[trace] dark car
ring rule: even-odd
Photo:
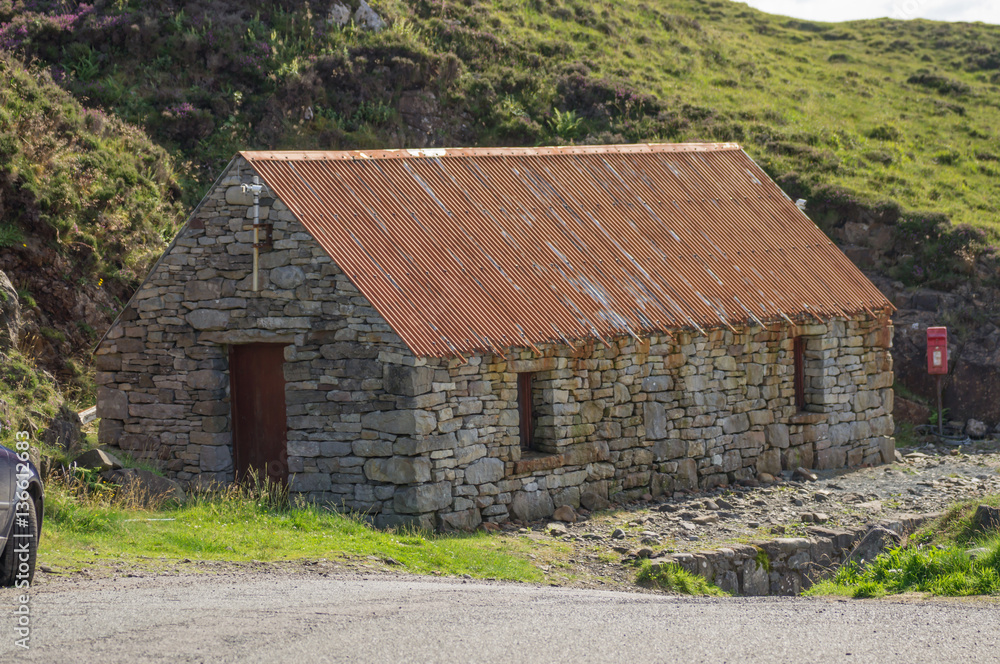
[[[5,586],[27,587],[33,580],[43,516],[43,494],[41,478],[35,466],[28,458],[27,443],[18,440],[16,447],[25,449],[17,453],[5,447],[0,447],[0,548],[0,585]]]

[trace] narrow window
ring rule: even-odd
[[[804,337],[795,337],[793,349],[794,365],[794,379],[795,401],[796,406],[799,411],[804,410],[806,405],[805,394],[804,355]]]
[[[532,446],[534,424],[533,407],[533,386],[534,372],[518,373],[518,390],[517,395],[519,415],[520,445],[523,450],[530,450]]]

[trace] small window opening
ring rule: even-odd
[[[534,435],[535,419],[533,404],[533,393],[534,373],[530,372],[518,373],[518,386],[517,397],[519,416],[520,446],[522,450],[531,450]]]
[[[795,337],[793,347],[794,369],[794,380],[795,402],[797,410],[801,411],[805,410],[806,403],[805,394],[804,353],[804,343],[805,339],[802,337]]]

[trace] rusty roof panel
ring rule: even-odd
[[[681,328],[701,329],[813,315],[817,318],[887,310],[890,302],[735,144],[645,145],[312,152],[247,152],[241,153],[417,355],[440,356],[586,338],[604,339]]]

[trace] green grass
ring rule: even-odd
[[[644,586],[657,588],[680,594],[707,596],[728,596],[730,595],[702,577],[687,571],[676,563],[660,564],[652,564],[647,559],[641,563],[636,582]]]
[[[398,560],[400,570],[417,573],[468,574],[477,577],[525,581],[544,581],[544,576],[527,558],[529,543],[486,534],[433,535],[409,530],[376,531],[358,517],[347,516],[308,504],[284,506],[249,493],[231,491],[221,494],[196,494],[182,507],[148,510],[120,506],[107,495],[92,492],[83,498],[79,484],[75,489],[57,481],[47,486],[45,531],[39,556],[40,563],[65,569],[79,569],[95,559],[136,562],[148,558],[241,561],[273,561],[326,558],[332,560],[370,556]]]
[[[809,595],[838,595],[859,598],[868,598],[908,592],[920,592],[943,596],[1000,595],[1000,533],[977,532],[972,525],[972,517],[978,504],[1000,505],[1000,496],[995,495],[963,502],[953,506],[940,518],[922,529],[911,538],[909,547],[892,549],[880,555],[863,569],[854,563],[842,566],[832,579],[821,581],[803,594]]]
[[[822,581],[804,594],[811,595],[840,594],[860,598],[878,597],[907,592],[922,592],[943,596],[1000,595],[1000,534],[977,543],[982,550],[974,560],[965,547],[955,545],[943,548],[927,545],[910,548],[897,548],[880,555],[863,570],[853,563],[841,567],[832,580]]]

